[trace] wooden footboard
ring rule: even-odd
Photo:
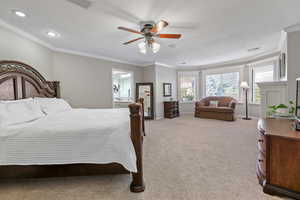
[[[137,161],[137,173],[133,173],[132,176],[133,179],[130,188],[132,192],[143,192],[145,189],[145,185],[143,175],[143,147],[144,127],[143,106],[143,99],[139,99],[137,103],[131,104],[129,105],[130,113],[131,136],[132,141],[135,149]]]

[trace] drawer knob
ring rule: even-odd
[[[260,139],[257,141],[263,143],[265,141],[261,139]]]
[[[260,159],[257,161],[262,162],[264,161]]]

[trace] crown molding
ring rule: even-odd
[[[175,68],[174,66],[169,65],[159,62],[155,62],[155,65],[162,66],[162,67]]]
[[[24,31],[8,23],[1,19],[0,20],[0,26],[1,26],[25,38],[51,50],[55,52],[58,52],[70,54],[80,56],[98,59],[114,62],[119,63],[131,65],[136,66],[146,66],[149,64],[142,64],[134,63],[117,59],[109,57],[92,54],[86,53],[79,51],[70,50],[68,49],[58,48],[36,37],[31,34]]]
[[[155,63],[149,63],[142,66],[146,68],[147,67],[154,67],[155,65]]]
[[[63,53],[79,56],[85,57],[98,59],[107,61],[119,63],[131,65],[136,66],[143,66],[145,65],[129,62],[117,59],[112,58],[110,57],[100,56],[95,54],[91,54],[82,52],[76,51],[60,48],[54,48],[53,51]]]
[[[240,65],[244,65],[249,64],[253,62],[256,62],[260,60],[264,60],[269,58],[278,56],[280,55],[280,51],[276,49],[276,50],[266,52],[256,55],[244,58],[234,60],[223,62],[212,64],[195,66],[177,67],[175,68],[182,71],[183,70],[188,70],[186,71],[195,70],[200,70],[217,68],[224,67],[231,67]]]
[[[296,24],[295,24],[285,28],[284,29],[285,32],[290,33],[288,32],[293,32],[300,31],[300,23]]]

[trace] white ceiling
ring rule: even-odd
[[[186,62],[186,66],[195,66],[204,65],[249,57],[268,52],[275,51],[278,47],[282,29],[300,22],[300,0],[294,0],[190,0],[186,1],[180,0],[92,0],[93,4],[89,9],[84,9],[65,0],[53,0],[49,1],[33,0],[0,0],[0,19],[24,31],[57,48],[120,60],[139,65],[146,65],[156,62],[174,66],[180,66],[182,62]],[[139,36],[119,30],[116,26],[123,26],[139,30],[138,21],[149,20],[166,19],[171,25],[164,29],[162,33],[180,33],[184,35],[180,40],[164,39],[158,39],[162,49],[155,55],[144,55],[138,52],[137,42],[125,47],[122,43]],[[29,15],[26,19],[19,18],[12,14],[11,9],[20,9]],[[44,33],[50,29],[60,33],[61,37],[57,39],[47,38]],[[247,52],[247,48],[262,47],[259,51]],[[168,46],[176,44],[175,49]]]

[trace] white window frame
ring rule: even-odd
[[[266,60],[255,63],[249,64],[249,88],[250,86],[249,91],[249,99],[251,104],[255,104],[259,105],[260,103],[253,101],[253,87],[254,83],[253,70],[256,68],[263,67],[269,65],[273,65],[273,81],[279,81],[279,73],[278,58],[276,57],[277,58],[273,58]]]
[[[244,78],[244,66],[237,66],[233,67],[227,67],[211,69],[203,70],[202,75],[202,79],[203,93],[203,97],[206,97],[206,76],[209,75],[221,74],[228,73],[238,72],[239,74],[239,86],[241,86],[240,85]],[[242,89],[239,87],[239,99],[236,100],[241,101],[242,97]]]
[[[112,89],[112,96],[113,102],[132,102],[134,99],[135,94],[135,90],[134,83],[135,83],[134,76],[134,71],[126,70],[118,68],[114,68],[113,67],[111,76],[112,78],[112,82],[111,87],[113,87],[113,72],[116,71],[118,71],[131,74],[131,93],[129,98],[127,99],[120,99],[119,101],[115,101],[113,92],[113,88]]]
[[[199,71],[178,71],[177,76],[177,86],[178,84],[177,91],[177,98],[179,99],[180,103],[192,103],[197,101],[198,99],[199,101]],[[181,87],[181,82],[180,80],[182,76],[191,76],[195,77],[196,82],[195,89],[195,96],[193,101],[182,101],[180,95],[181,95],[180,91]]]

